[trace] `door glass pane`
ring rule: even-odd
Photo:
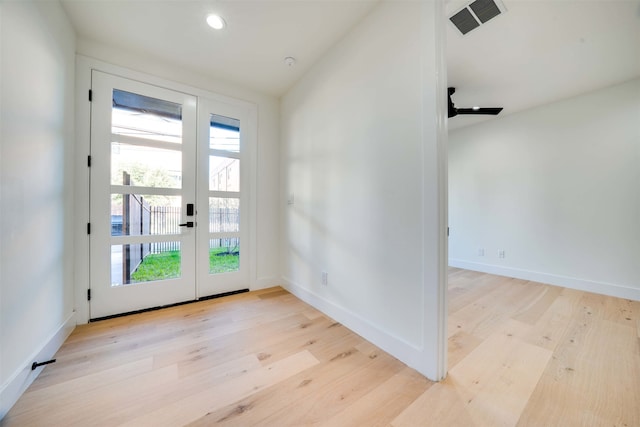
[[[145,282],[172,279],[181,277],[181,257],[180,242],[157,242],[151,243],[116,245],[111,245],[111,286],[119,286]]]
[[[111,146],[111,185],[127,185],[157,188],[182,188],[182,151],[162,149],[153,147],[113,142]]]
[[[210,239],[209,268],[209,274],[215,274],[238,271],[240,266],[239,258],[240,249],[239,242],[239,238],[224,238],[220,239]]]
[[[220,232],[238,232],[240,228],[239,198],[209,198],[209,230],[211,233]]]
[[[111,236],[118,236],[182,234],[179,226],[181,218],[181,196],[175,196],[125,194],[111,194]]]
[[[182,143],[182,105],[125,91],[113,89],[112,134],[176,143]]]
[[[214,114],[210,114],[210,149],[222,150],[236,153],[240,151],[240,120],[235,119]]]
[[[240,191],[240,161],[237,159],[214,156],[209,156],[209,186],[210,191],[231,191],[236,192]]]

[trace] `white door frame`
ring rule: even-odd
[[[75,306],[77,323],[81,324],[89,322],[89,303],[87,299],[87,291],[90,285],[89,256],[89,236],[86,231],[90,216],[89,207],[90,176],[87,161],[90,154],[90,128],[91,106],[88,96],[91,85],[91,73],[94,69],[126,78],[194,95],[199,99],[204,98],[235,106],[247,110],[247,125],[250,131],[246,141],[247,159],[245,165],[249,170],[249,181],[247,187],[247,196],[249,201],[248,216],[248,243],[247,247],[249,258],[249,290],[256,287],[256,229],[257,131],[258,108],[256,104],[207,91],[115,65],[81,55],[76,55],[76,82],[75,165],[75,239]]]

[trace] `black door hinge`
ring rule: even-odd
[[[449,238],[450,234],[450,229],[451,228],[447,227],[447,235]]]
[[[92,90],[89,90],[88,93],[88,99],[91,103],[92,99]]]
[[[90,234],[91,232],[91,227],[90,223],[87,223],[87,234]]]
[[[91,167],[92,161],[90,154],[87,159],[87,163],[88,167]]]
[[[91,299],[91,289],[87,289],[87,300],[90,301]]]

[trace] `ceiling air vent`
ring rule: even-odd
[[[471,3],[449,17],[449,19],[463,35],[480,26],[502,13],[506,12],[506,9],[500,0],[476,0]]]

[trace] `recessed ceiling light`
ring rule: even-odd
[[[217,30],[223,29],[226,25],[226,24],[223,18],[218,15],[214,14],[209,14],[211,15],[208,15],[206,20],[209,26]]]

